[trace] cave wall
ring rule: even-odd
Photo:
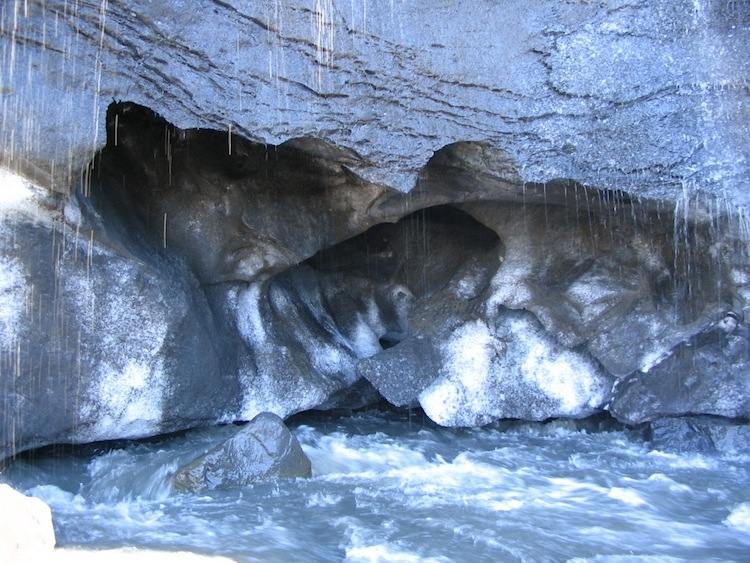
[[[210,422],[246,419],[263,409],[285,416],[304,409],[360,406],[383,396],[396,406],[419,405],[440,424],[471,425],[508,417],[582,416],[606,408],[627,424],[687,413],[746,418],[749,411],[746,314],[750,288],[748,201],[750,4],[739,2],[649,0],[639,3],[537,0],[520,9],[515,2],[345,2],[130,1],[28,0],[0,4],[0,316],[1,456],[46,443],[146,436]]]
[[[161,2],[32,0],[4,2],[0,8],[1,157],[6,164],[62,191],[69,190],[81,169],[105,140],[105,109],[114,97],[148,105],[179,127],[206,127],[255,140],[275,144],[296,137],[317,136],[363,156],[353,169],[369,182],[410,190],[419,172],[436,150],[456,141],[481,141],[514,157],[523,180],[538,182],[564,177],[595,186],[675,200],[686,190],[718,195],[734,205],[748,204],[746,184],[749,164],[747,78],[750,74],[750,6],[745,2],[650,0],[644,2],[535,0],[519,9],[517,2],[394,1],[390,2],[306,1],[165,0]]]
[[[231,150],[222,131],[178,128],[147,107],[122,102],[110,104],[106,118],[107,142],[84,169],[77,191],[68,197],[33,185],[19,176],[3,171],[0,291],[2,412],[1,456],[44,444],[149,436],[208,423],[247,420],[266,410],[284,417],[307,409],[358,408],[383,398],[397,407],[420,406],[433,421],[446,426],[476,426],[507,418],[542,420],[554,417],[581,418],[606,409],[625,423],[636,424],[665,416],[700,414],[739,418],[750,415],[748,302],[750,283],[747,222],[730,208],[705,213],[705,202],[696,196],[673,204],[562,180],[541,184],[524,182],[512,157],[485,143],[456,143],[440,149],[419,173],[417,187],[407,194],[366,181],[352,170],[356,155],[312,137],[270,146],[235,136]]]

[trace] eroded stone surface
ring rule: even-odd
[[[41,175],[52,175],[64,189],[104,140],[105,109],[113,97],[149,105],[180,127],[208,127],[275,144],[294,137],[317,136],[364,155],[356,169],[371,181],[408,190],[433,152],[455,141],[480,140],[513,155],[528,182],[568,178],[599,187],[678,198],[684,185],[725,196],[737,203],[748,203],[744,182],[749,173],[747,90],[750,8],[743,2],[650,0],[645,2],[540,1],[522,11],[512,2],[437,3],[425,0],[375,5],[349,1],[257,3],[218,0],[143,2],[78,3],[73,10],[65,0],[46,0],[7,4],[2,13],[3,124],[1,133],[5,160]]]

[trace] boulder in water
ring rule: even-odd
[[[269,412],[265,412],[258,415],[247,425],[230,438],[188,464],[178,469],[173,478],[175,488],[182,491],[198,491],[208,489],[239,487],[263,480],[277,478],[306,478],[311,476],[311,464],[295,436],[291,434],[281,418]]]

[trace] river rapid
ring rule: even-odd
[[[12,462],[0,476],[16,488],[50,503],[59,545],[93,548],[132,546],[226,555],[239,561],[587,561],[653,561],[686,560],[747,561],[750,557],[750,455],[675,454],[651,449],[639,433],[600,419],[581,422],[501,423],[479,429],[456,430],[436,427],[420,414],[372,411],[343,415],[301,415],[288,422],[312,462],[312,479],[264,483],[241,489],[184,495],[171,490],[169,479],[173,470],[235,431],[232,426],[201,429],[155,440],[38,451]]]

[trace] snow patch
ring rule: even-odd
[[[6,169],[0,168],[0,224],[8,217],[30,221],[50,223],[56,218],[57,214],[53,211],[54,207],[51,203],[55,196],[48,191],[34,184],[25,178]]]
[[[582,408],[594,409],[604,401],[604,388],[592,362],[579,354],[566,350],[560,349],[552,343],[550,338],[532,325],[527,319],[512,322],[512,331],[520,347],[520,366],[524,379],[538,387],[540,391],[559,402],[558,415],[577,415]]]
[[[103,367],[94,383],[93,394],[96,398],[96,409],[98,413],[97,432],[107,436],[119,434],[119,437],[137,437],[147,434],[162,421],[162,400],[165,390],[165,377],[163,371],[162,361],[158,359],[150,364],[129,360],[121,370],[110,366]],[[91,409],[91,405],[85,408]]]
[[[374,331],[365,321],[361,314],[357,314],[357,321],[353,333],[351,341],[352,348],[358,359],[370,357],[378,353],[382,349],[380,345],[378,336]]]
[[[429,417],[440,424],[447,420],[446,416],[454,418],[458,409],[465,405],[469,404],[472,411],[481,412],[487,410],[486,397],[487,385],[491,364],[493,338],[486,324],[479,319],[463,325],[453,332],[447,343],[447,352],[442,377],[422,392],[418,398]]]
[[[443,350],[443,366],[437,379],[419,395],[419,400],[427,415],[438,424],[453,426],[469,426],[485,424],[499,418],[521,418],[537,420],[558,416],[581,416],[591,412],[604,402],[610,383],[593,362],[581,354],[565,349],[548,336],[529,313],[508,312],[508,316],[500,321],[493,331],[482,319],[468,322],[454,331]]]

